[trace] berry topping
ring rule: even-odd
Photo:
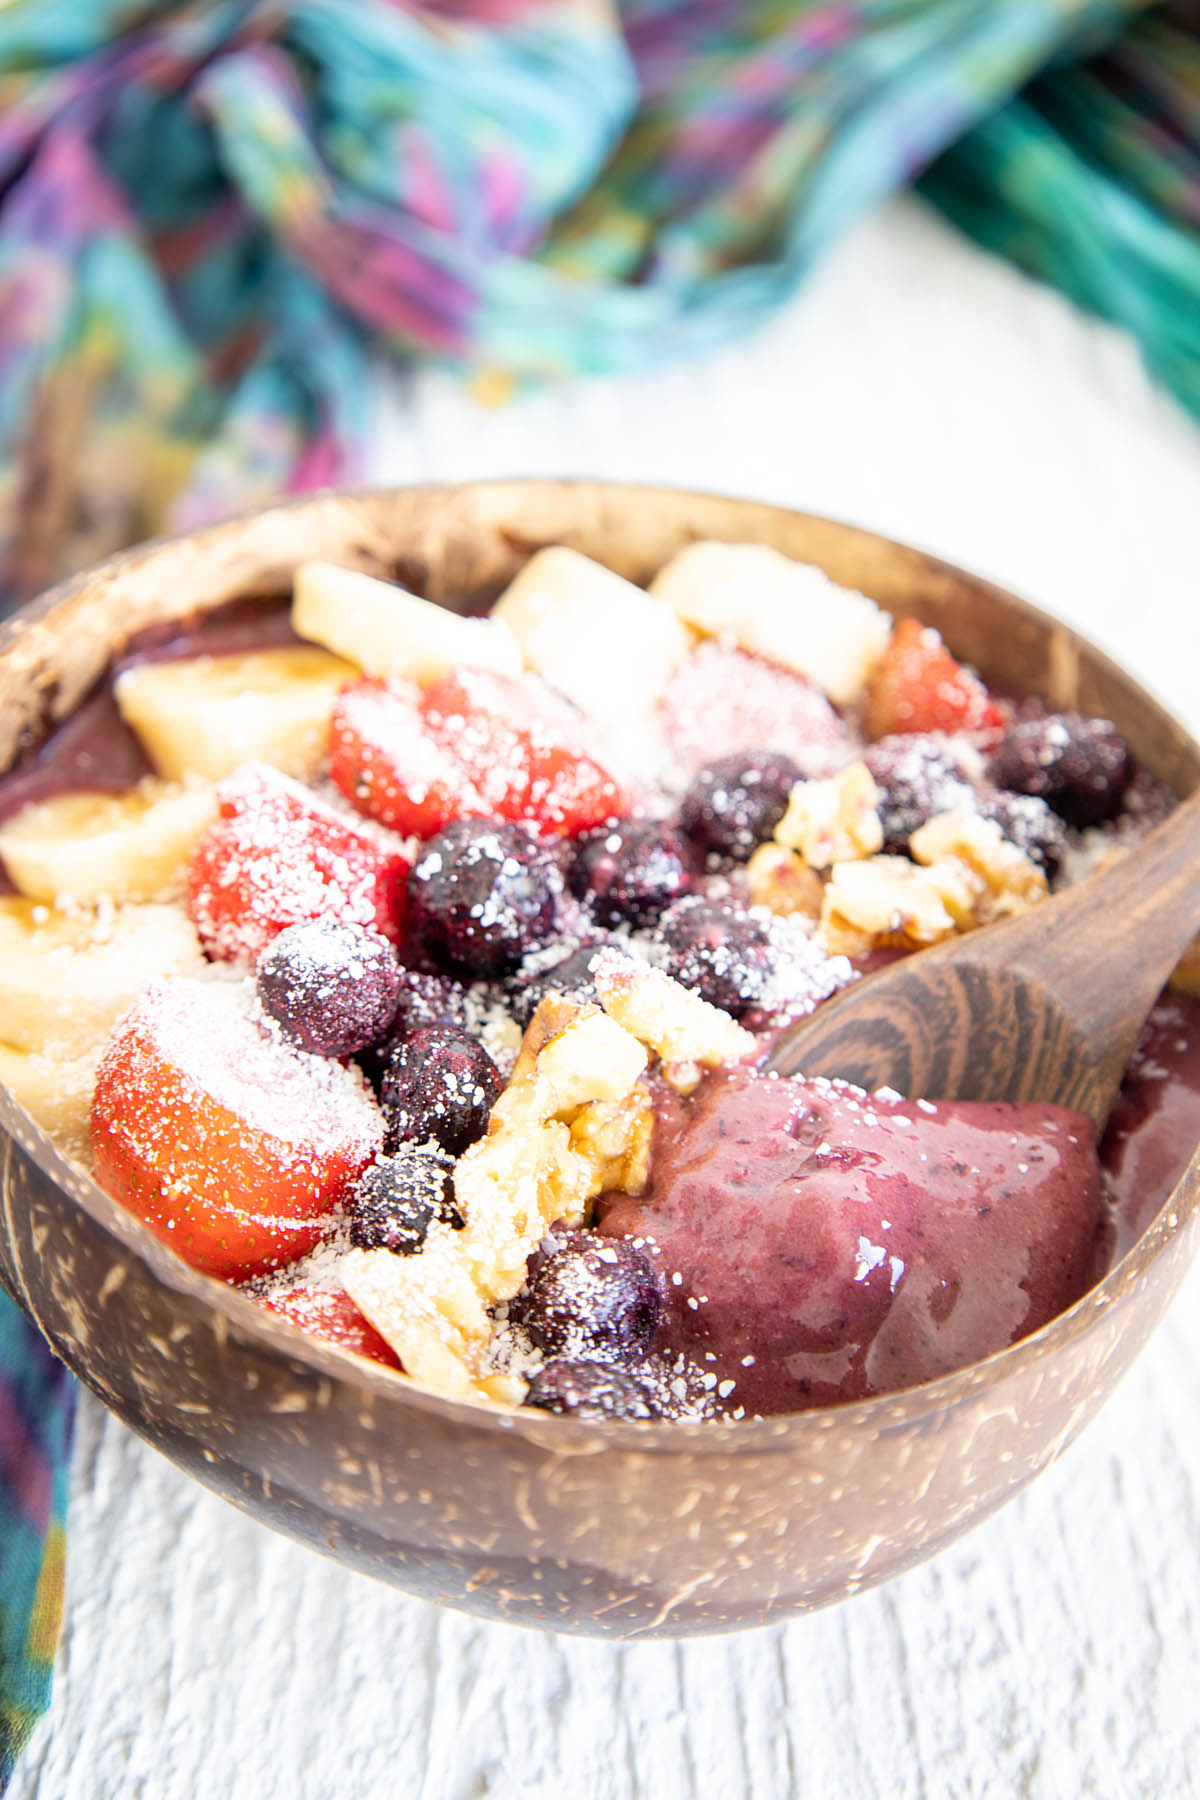
[[[589,898],[593,914],[602,925],[644,925],[652,923],[667,906],[691,890],[692,877],[687,846],[675,832],[661,824],[625,821],[582,838],[568,876],[571,888],[578,898]]]
[[[566,1414],[585,1420],[616,1419],[647,1419],[657,1416],[648,1391],[633,1377],[600,1362],[563,1357],[548,1362],[531,1380],[524,1401],[524,1405],[559,1414]]]
[[[682,828],[700,854],[747,861],[757,846],[769,838],[786,810],[792,787],[803,778],[803,771],[791,757],[770,750],[748,750],[721,757],[706,764],[697,774],[679,807]]]
[[[752,751],[765,744],[799,761],[806,774],[824,774],[844,760],[845,730],[829,701],[805,679],[764,660],[714,640],[703,643],[689,656],[665,690],[658,715],[671,754],[684,770],[696,769],[732,753]]]
[[[485,669],[462,669],[443,677],[423,696],[411,685],[363,681],[343,692],[334,710],[331,741],[331,777],[359,809],[393,828],[425,838],[456,819],[475,817],[522,821],[540,835],[572,836],[628,811],[628,795],[590,753],[578,714],[532,676],[510,677]]]
[[[418,1252],[435,1220],[461,1229],[463,1221],[454,1204],[453,1159],[431,1148],[406,1146],[391,1155],[381,1157],[362,1174],[348,1202],[350,1240],[357,1249],[385,1249],[405,1257]]]
[[[431,1026],[416,1030],[393,1048],[381,1081],[380,1099],[388,1125],[388,1145],[435,1140],[456,1156],[485,1134],[490,1111],[504,1084],[493,1060],[478,1040],[446,1026]]]
[[[598,952],[605,947],[617,948],[623,956],[628,954],[628,945],[618,938],[599,933],[576,947],[561,949],[555,946],[555,960],[547,962],[540,957],[533,972],[520,971],[511,978],[507,991],[507,1002],[518,1024],[525,1028],[546,993],[555,992],[581,1004],[597,1004],[597,992],[592,973],[592,963]]]
[[[667,950],[667,972],[711,1004],[739,1018],[763,1002],[767,983],[775,968],[775,955],[769,926],[759,918],[729,902],[689,898],[677,904],[662,919],[659,932]]]
[[[664,1308],[653,1266],[646,1254],[623,1240],[602,1238],[591,1232],[580,1230],[554,1236],[558,1247],[538,1262],[521,1297],[510,1304],[509,1318],[520,1324],[537,1348],[554,1357],[562,1354],[614,1358],[623,1363],[641,1362],[649,1350]]]
[[[435,961],[483,977],[504,974],[527,953],[548,943],[555,930],[562,877],[553,861],[521,827],[503,822],[465,819],[453,823],[430,839],[407,881],[411,928],[427,954]]]
[[[373,1044],[385,1034],[393,1019],[401,989],[401,969],[394,949],[376,932],[328,915],[287,928],[275,939],[259,961],[256,987],[264,1009],[298,1047],[322,1056],[346,1057]]]
[[[981,799],[980,810],[984,816],[998,824],[1005,838],[1038,864],[1049,877],[1057,871],[1065,848],[1066,837],[1064,823],[1045,801],[1035,796],[998,790]]]
[[[398,1370],[401,1365],[393,1349],[368,1321],[347,1293],[321,1290],[298,1284],[286,1289],[268,1288],[252,1295],[262,1306],[286,1319],[308,1334]]]
[[[1133,769],[1128,746],[1112,724],[1068,712],[1018,722],[1008,730],[990,759],[989,774],[998,787],[1042,798],[1067,824],[1081,829],[1108,819],[1118,811]]]
[[[218,960],[252,962],[285,928],[329,913],[397,939],[401,932],[407,861],[322,804],[309,790],[267,765],[249,765],[217,787],[219,815],[201,837],[194,852],[189,877],[188,909],[208,953]]]
[[[232,1280],[251,1278],[308,1253],[323,1234],[326,1216],[347,1194],[381,1147],[384,1121],[356,1071],[302,1052],[260,1029],[247,984],[177,978],[150,988],[120,1023],[99,1064],[91,1118],[92,1148],[98,1180],[195,1268]]]
[[[884,851],[898,853],[906,852],[911,835],[934,816],[948,812],[974,812],[980,808],[976,788],[964,763],[962,748],[940,734],[901,733],[884,737],[867,747],[862,757],[879,791],[878,810],[884,833]]]
[[[870,681],[866,707],[866,734],[874,740],[891,734],[922,732],[975,732],[991,730],[1003,725],[1006,716],[991,698],[980,679],[954,660],[936,631],[912,617],[897,620],[886,650]]]

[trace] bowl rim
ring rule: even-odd
[[[892,1432],[949,1411],[981,1390],[1020,1376],[1028,1367],[1065,1350],[1130,1297],[1152,1264],[1173,1247],[1200,1213],[1200,1144],[1153,1219],[1115,1265],[1077,1301],[1035,1331],[984,1358],[922,1383],[828,1406],[765,1417],[669,1420],[577,1420],[526,1408],[509,1409],[449,1398],[399,1373],[313,1336],[273,1314],[237,1288],[192,1268],[104,1190],[86,1169],[68,1159],[0,1082],[0,1126],[90,1220],[146,1268],[155,1283],[221,1314],[227,1326],[320,1377],[368,1389],[384,1403],[411,1408],[476,1431],[491,1428],[531,1437],[545,1447],[551,1437],[566,1451],[601,1446],[649,1455],[795,1452],[799,1440],[867,1426]],[[23,605],[0,624],[0,658],[33,625],[95,583],[181,543],[217,539],[265,516],[341,501],[382,500],[398,494],[434,497],[529,486],[688,500],[713,500],[821,523],[992,593],[1039,627],[1056,631],[1158,712],[1200,757],[1200,744],[1166,706],[1079,631],[1000,585],[897,539],[825,515],[720,491],[639,483],[532,476],[456,482],[377,483],[324,489],[271,501],[210,525],[145,540],[61,581]],[[38,1319],[18,1265],[20,1304],[53,1346],[53,1337]],[[0,1180],[0,1197],[11,1242],[14,1238],[10,1183]]]

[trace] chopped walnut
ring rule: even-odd
[[[951,812],[935,816],[911,835],[910,850],[916,862],[926,865],[960,931],[1028,910],[1048,896],[1046,874],[1032,859],[1003,836],[998,824],[975,813]]]
[[[668,1080],[679,1065],[716,1065],[740,1060],[754,1048],[755,1039],[720,1008],[714,1006],[660,970],[644,967],[615,952],[600,952],[593,963],[592,976],[600,1002],[609,1017],[660,1056]],[[693,1086],[698,1076],[693,1069],[685,1079]]]
[[[818,938],[829,954],[861,955],[876,947],[920,948],[954,935],[955,922],[927,871],[916,867],[907,858],[881,855],[860,861],[835,864],[826,887]]]
[[[815,920],[820,916],[825,887],[818,873],[795,851],[779,843],[761,844],[745,867],[751,904],[764,906],[780,916],[802,915]]]
[[[883,830],[878,810],[879,792],[867,766],[862,761],[851,764],[830,779],[801,781],[792,789],[787,810],[775,830],[775,841],[799,852],[810,867],[820,870],[845,861],[870,857],[882,848]]]

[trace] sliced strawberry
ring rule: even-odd
[[[401,1364],[393,1349],[364,1316],[347,1293],[316,1290],[300,1284],[285,1290],[274,1289],[252,1295],[266,1308],[282,1316],[308,1334],[398,1370]]]
[[[485,817],[524,822],[546,836],[572,836],[628,811],[629,795],[590,752],[578,714],[531,676],[508,677],[486,669],[462,669],[440,679],[418,703],[414,690],[365,681],[344,692],[335,707],[331,744],[331,772],[342,792],[367,814],[393,827],[425,838],[460,817]]]
[[[329,913],[377,929],[395,941],[402,933],[407,860],[326,807],[307,789],[268,765],[249,765],[218,786],[219,816],[197,842],[189,874],[189,912],[208,953],[219,960],[252,962],[283,928]]]
[[[335,704],[331,725],[330,773],[337,786],[359,811],[402,833],[427,837],[458,816],[486,816],[489,809],[458,758],[428,733],[416,690],[366,679],[344,690]]]
[[[120,1024],[99,1064],[91,1117],[91,1138],[97,1179],[193,1267],[228,1280],[244,1280],[292,1261],[311,1250],[323,1233],[325,1215],[341,1201],[382,1146],[384,1119],[355,1071],[291,1048],[258,1028],[245,985],[180,977],[152,986]]]
[[[817,774],[844,762],[847,737],[841,720],[825,696],[802,677],[714,639],[701,644],[680,667],[664,691],[659,708],[660,725],[673,759],[690,772],[712,761],[738,752],[774,750],[792,757],[802,769]]]
[[[1005,723],[1006,713],[989,695],[983,683],[954,659],[935,630],[910,617],[897,620],[883,657],[872,676],[867,695],[866,728],[871,740],[891,734],[922,732],[975,732],[991,730]]]

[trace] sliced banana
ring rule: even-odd
[[[24,899],[0,899],[0,1041],[14,1050],[72,1060],[98,1050],[117,1019],[152,980],[172,973],[201,973],[206,967],[195,930],[180,906],[144,905],[61,912]]]
[[[194,844],[217,810],[212,788],[172,786],[150,778],[120,796],[74,792],[24,808],[0,829],[0,855],[12,881],[21,893],[39,901],[155,900],[168,897],[180,888]]]
[[[99,1052],[77,1059],[63,1060],[21,1051],[0,1043],[0,1080],[42,1129],[48,1133],[65,1154],[85,1163],[90,1161],[90,1110]]]
[[[263,761],[301,778],[314,774],[327,753],[331,713],[338,691],[359,676],[357,668],[317,647],[307,645],[135,666],[123,672],[114,684],[121,715],[137,734],[158,775],[171,780],[192,774],[216,781],[246,761]]]
[[[806,677],[841,706],[860,696],[889,639],[892,619],[865,595],[840,587],[816,566],[793,561],[769,546],[702,541],[681,550],[660,572],[649,589],[699,632],[729,640],[742,649]]]
[[[507,625],[492,619],[466,618],[366,574],[322,562],[302,564],[295,572],[292,622],[297,633],[350,660],[366,673],[380,677],[401,676],[427,686],[457,666],[488,667],[509,675],[521,672],[521,652]]]
[[[613,723],[631,715],[647,715],[665,684],[689,652],[694,636],[670,605],[571,548],[553,546],[535,554],[501,596],[491,616],[511,626],[527,663],[599,725]]]

